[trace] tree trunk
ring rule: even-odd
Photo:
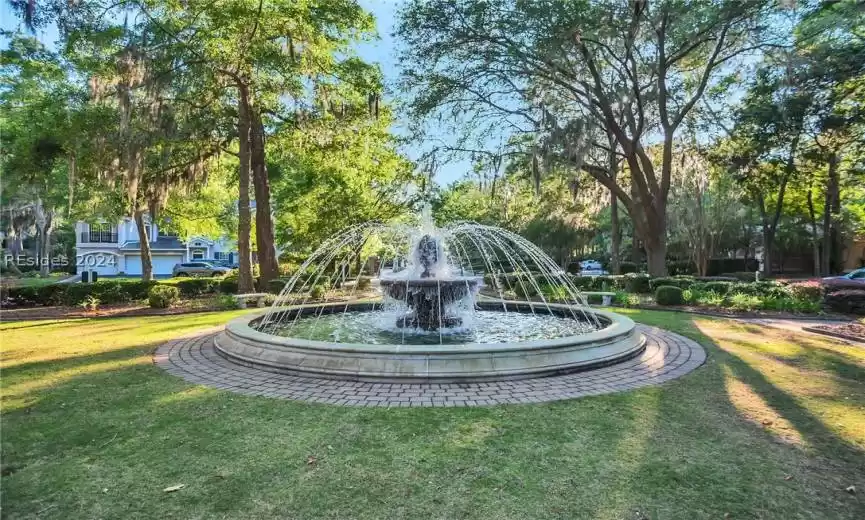
[[[632,262],[637,266],[639,272],[639,266],[641,262],[641,254],[639,240],[639,236],[635,222],[634,215],[631,216],[632,224],[631,258]],[[636,187],[631,180],[631,197],[636,202],[638,198]]]
[[[764,224],[763,229],[762,244],[763,242],[763,272],[764,276],[770,276],[772,273],[772,266],[774,235],[774,231],[768,226]]]
[[[263,124],[260,115],[257,110],[253,110],[250,115],[252,128],[251,133],[251,165],[256,204],[256,243],[261,285],[265,286],[267,282],[279,277],[279,269],[274,240],[274,228],[270,204],[270,190],[266,162]]]
[[[621,232],[618,211],[618,200],[616,195],[611,192],[611,241],[610,256],[611,254],[610,264],[612,273],[615,275],[621,274],[620,250],[621,248]]]
[[[152,270],[152,257],[149,243],[150,239],[144,221],[144,214],[143,210],[136,210],[134,213],[134,219],[138,233],[140,246],[142,269],[141,280],[148,281],[153,279]]]
[[[34,218],[38,233],[38,239],[36,243],[36,253],[37,265],[41,275],[46,276],[50,273],[50,254],[49,250],[50,240],[50,235],[52,228],[53,212],[50,211],[46,212],[41,197],[37,195],[34,206]]]
[[[666,213],[665,206],[657,207],[653,205],[644,205],[645,229],[643,239],[643,244],[647,255],[648,271],[651,276],[656,277],[663,277],[668,275],[666,260],[667,247],[666,224]]]
[[[833,152],[829,157],[827,178],[825,192],[823,226],[823,240],[822,265],[823,275],[827,276],[831,274],[832,268],[831,262],[832,258],[833,240],[832,232],[833,224],[832,214],[835,206],[836,192],[838,189],[838,159],[837,154]]]
[[[39,228],[39,240],[38,249],[39,271],[41,276],[45,277],[49,275],[51,268],[51,235],[53,231],[53,217],[50,213],[46,215],[46,221],[43,227]]]
[[[610,253],[611,257],[610,262],[611,270],[614,275],[621,274],[620,254],[621,240],[621,232],[618,211],[618,197],[614,191],[610,189],[611,229],[611,244]],[[609,174],[613,182],[616,182],[618,164],[615,153],[616,147],[616,142],[615,137],[612,133],[608,133],[608,142],[610,149],[608,153],[608,166]]]
[[[835,178],[832,205],[832,213],[835,217],[832,219],[830,227],[830,239],[831,243],[830,256],[830,268],[833,273],[839,273],[843,271],[843,247],[841,233],[839,226],[838,216],[841,214],[840,182],[840,174],[838,167],[841,162],[841,158],[835,155]]]
[[[812,186],[809,185],[807,193],[807,203],[812,234],[812,240],[811,238],[812,248],[813,274],[818,277],[821,272],[821,264],[818,229],[817,225],[814,205],[813,200]]]
[[[239,164],[238,231],[239,274],[238,287],[238,292],[242,294],[254,292],[254,283],[252,270],[250,241],[251,229],[250,202],[249,194],[250,172],[250,121],[248,89],[245,84],[238,83],[239,96],[238,111]]]
[[[665,236],[660,236],[651,242],[645,242],[645,246],[648,266],[648,273],[654,277],[662,277],[667,275],[666,254],[667,245]]]

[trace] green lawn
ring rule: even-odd
[[[23,277],[3,276],[0,280],[0,284],[12,287],[39,287],[56,283],[71,276],[71,274],[55,272],[56,273],[51,273],[46,277]]]
[[[814,337],[677,313],[624,311],[639,321],[667,328],[699,340],[709,350],[709,363],[687,376],[657,388],[556,403],[471,409],[357,409],[242,396],[187,384],[152,365],[152,349],[168,339],[220,324],[243,311],[184,316],[2,323],[2,513],[8,518],[490,518],[501,519],[550,518],[651,519],[735,518],[865,518],[865,349]],[[186,487],[171,494],[162,490],[177,483]]]

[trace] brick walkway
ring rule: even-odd
[[[214,333],[178,339],[159,347],[154,356],[154,362],[169,372],[191,382],[244,394],[353,406],[395,406],[406,407],[431,406],[444,407],[546,402],[629,390],[662,383],[686,374],[700,366],[707,359],[704,349],[694,341],[661,329],[639,325],[639,329],[647,338],[647,349],[638,357],[612,366],[561,376],[502,382],[438,384],[397,384],[358,382],[307,377],[277,373],[235,364],[218,355],[213,346]]]

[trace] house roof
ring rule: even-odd
[[[151,250],[186,250],[185,246],[177,237],[159,236],[157,241],[149,243]],[[140,250],[140,241],[131,241],[124,244],[120,249],[123,250]]]

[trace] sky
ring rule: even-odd
[[[403,2],[399,0],[359,0],[360,4],[376,18],[379,40],[363,43],[355,49],[365,61],[379,63],[390,92],[395,93],[395,86],[400,72],[397,62],[396,51],[397,43],[393,36],[398,8]],[[470,171],[471,163],[468,159],[439,165],[435,173],[435,181],[443,186],[461,178]],[[22,24],[6,1],[0,1],[0,28],[8,30],[24,29]],[[58,38],[56,27],[52,26],[37,30],[36,36],[52,49]],[[428,148],[422,143],[411,143],[404,146],[401,151],[411,159],[417,159]],[[406,125],[398,113],[394,131],[401,134]],[[0,38],[0,47],[6,47],[5,39]]]

